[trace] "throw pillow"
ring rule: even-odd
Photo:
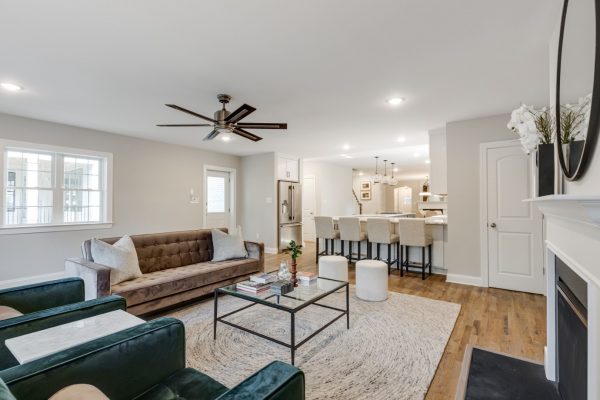
[[[242,236],[240,227],[236,232],[229,234],[217,229],[212,229],[213,258],[212,259],[213,262],[232,259],[247,258],[248,256]]]
[[[66,387],[62,389],[49,398],[49,400],[109,400],[109,398],[101,391],[94,386],[87,384],[75,384]]]
[[[0,305],[0,321],[24,315],[22,313],[12,307]]]
[[[111,268],[110,279],[112,285],[125,281],[137,278],[142,276],[135,247],[131,238],[126,235],[121,238],[113,245],[107,243],[97,239],[92,239],[91,246],[91,252],[94,262]]]

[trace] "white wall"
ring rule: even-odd
[[[303,176],[315,176],[316,196],[316,211],[317,215],[333,216],[348,215],[355,213],[355,202],[352,195],[353,179],[353,173],[351,168],[341,166],[325,162],[307,161],[303,161]]]
[[[277,215],[276,170],[276,153],[265,153],[251,156],[242,157],[241,164],[242,187],[240,200],[244,211],[241,222],[245,239],[264,242],[266,249],[271,252],[277,251]]]
[[[479,160],[481,143],[514,139],[514,135],[507,129],[506,124],[510,117],[507,113],[500,115],[463,121],[451,122],[446,125],[447,141],[447,173],[448,195],[448,240],[446,248],[445,263],[449,274],[464,275],[474,277],[481,277],[480,252],[480,197],[480,169]]]
[[[0,138],[114,153],[113,227],[109,229],[10,235],[0,235],[0,281],[11,280],[31,276],[63,271],[65,258],[79,256],[81,242],[92,237],[109,237],[127,234],[149,233],[200,228],[202,224],[203,204],[189,204],[190,187],[202,198],[203,194],[203,165],[214,165],[240,169],[240,157],[139,139],[98,131],[4,114],[0,114]],[[241,213],[238,200],[238,219]],[[238,179],[238,193],[241,186]]]
[[[430,192],[434,194],[442,194],[447,193],[447,172],[446,129],[442,128],[429,131],[429,139],[430,169]]]
[[[386,203],[386,194],[383,189],[383,185],[373,183],[373,176],[367,175],[360,176],[357,172],[353,172],[353,188],[360,201],[362,204],[362,214],[374,214],[385,211]],[[361,182],[365,182],[367,181],[371,182],[371,200],[361,200]]]

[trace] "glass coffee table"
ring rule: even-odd
[[[291,292],[280,296],[268,290],[258,294],[237,290],[235,284],[216,289],[214,293],[214,324],[213,329],[214,341],[217,337],[217,323],[220,322],[289,348],[291,352],[291,364],[294,364],[296,350],[305,343],[339,319],[345,315],[347,328],[349,329],[349,283],[325,278],[317,278],[315,282],[309,285],[300,285]],[[290,314],[290,344],[226,320],[227,317],[259,304]],[[296,343],[295,332],[295,314],[311,305],[322,307],[339,312],[339,314],[307,337]],[[220,316],[218,316],[218,294],[224,294],[247,300],[250,304]],[[319,303],[318,301],[344,288],[345,290],[346,305],[345,309]]]

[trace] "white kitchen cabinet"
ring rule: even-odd
[[[299,159],[290,156],[280,155],[278,158],[278,175],[278,180],[284,180],[298,182],[299,180]]]

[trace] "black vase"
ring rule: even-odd
[[[574,174],[578,167],[581,159],[585,142],[584,140],[574,140],[569,143],[569,156],[567,161],[569,168],[569,173]]]
[[[554,144],[539,144],[537,154],[538,176],[538,196],[554,195],[554,176],[555,172],[554,151]]]

